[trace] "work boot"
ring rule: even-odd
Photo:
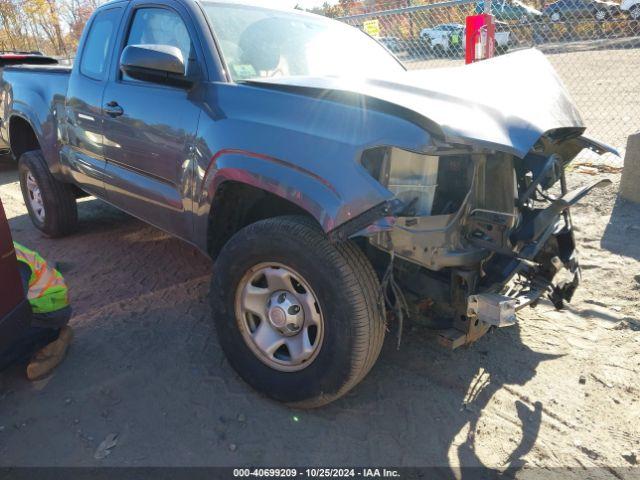
[[[27,376],[30,381],[38,380],[50,374],[62,361],[73,338],[73,331],[71,327],[65,326],[60,331],[58,338],[43,348],[34,355],[27,367]]]

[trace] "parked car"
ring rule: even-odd
[[[407,53],[410,57],[419,58],[423,58],[432,51],[432,47],[430,43],[430,39],[428,36],[422,37],[418,37],[411,39],[406,40],[405,45],[406,43]]]
[[[31,309],[22,287],[22,282],[18,270],[18,266],[11,233],[5,212],[0,199],[0,277],[2,284],[0,291],[0,351],[5,351],[16,338],[30,327]]]
[[[89,193],[190,243],[215,260],[210,293],[212,319],[229,362],[250,385],[273,398],[301,407],[318,407],[343,396],[367,375],[380,353],[386,330],[386,308],[401,316],[403,302],[417,316],[421,300],[431,299],[443,330],[439,338],[449,349],[473,343],[490,329],[516,324],[516,311],[547,294],[559,309],[572,296],[580,279],[568,209],[603,181],[568,192],[563,170],[584,147],[602,153],[613,150],[583,136],[586,126],[544,54],[532,49],[458,68],[408,72],[384,47],[359,30],[336,21],[294,10],[279,10],[235,1],[135,0],[101,4],[86,25],[73,69],[56,66],[6,67],[1,71],[0,144],[18,158],[21,188],[32,223],[50,238],[68,235],[77,227],[77,196]]]
[[[447,24],[441,24],[434,27],[422,29],[419,36],[424,40],[427,40],[430,47],[435,52],[439,54],[443,54],[456,49],[463,49],[464,39],[463,33],[466,25],[455,23],[449,23]]]
[[[398,53],[406,50],[405,43],[400,39],[396,37],[380,37],[375,39],[380,43],[392,53]]]
[[[542,15],[540,11],[523,3],[518,0],[491,0],[491,12],[495,19],[501,21],[509,21],[516,20],[522,23],[528,23],[539,20]],[[476,3],[475,14],[480,14],[484,13],[485,6],[483,0]]]
[[[444,24],[431,28],[426,28],[421,31],[421,38],[425,39],[429,42],[429,46],[435,54],[440,56],[445,55],[462,54],[466,49],[466,39],[465,41],[466,27],[462,24]],[[495,41],[496,51],[499,53],[506,53],[510,47],[511,42],[510,38],[511,34],[507,24],[503,22],[496,22]]]
[[[621,11],[624,11],[628,13],[630,19],[638,21],[640,18],[640,0],[623,0],[620,6]]]
[[[600,21],[612,18],[620,14],[620,6],[616,3],[600,0],[559,0],[544,7],[542,12],[545,17],[553,22],[578,19],[594,19]]]

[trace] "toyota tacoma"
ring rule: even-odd
[[[603,181],[569,192],[563,171],[584,147],[603,154],[611,149],[584,136],[585,125],[557,75],[540,51],[527,50],[459,68],[408,72],[389,51],[361,31],[329,19],[297,11],[266,8],[241,1],[133,0],[113,1],[99,7],[88,22],[73,66],[45,65],[47,57],[25,55],[4,59],[0,80],[0,149],[10,150],[19,163],[19,177],[27,209],[34,225],[50,238],[71,234],[78,223],[76,199],[91,194],[192,244],[215,261],[210,294],[211,314],[222,346],[231,364],[251,386],[271,397],[299,407],[318,407],[339,398],[362,380],[378,358],[389,321],[400,336],[406,317],[421,318],[440,330],[441,343],[451,348],[471,344],[492,328],[516,324],[518,310],[547,295],[558,307],[571,298],[580,279],[569,208]]]

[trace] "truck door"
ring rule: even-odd
[[[109,178],[106,189],[109,201],[122,209],[179,237],[190,239],[192,232],[190,189],[193,172],[193,153],[200,111],[190,89],[136,80],[122,73],[119,67],[121,51],[129,45],[167,45],[180,48],[187,67],[187,74],[191,76],[190,68],[200,70],[198,62],[202,61],[201,51],[194,42],[197,38],[186,13],[173,4],[156,2],[152,5],[144,2],[136,2],[128,14],[128,26],[116,58],[117,68],[112,68],[112,77],[106,88],[103,103],[105,115],[105,153]]]
[[[97,196],[105,196],[104,177],[106,163],[103,154],[102,116],[102,99],[108,76],[109,62],[123,11],[123,7],[113,7],[98,11],[88,27],[81,44],[81,53],[70,77],[65,108],[63,135],[64,145],[61,151],[61,161],[67,165],[74,180],[86,191]]]

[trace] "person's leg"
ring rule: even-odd
[[[44,377],[48,375],[61,363],[65,356],[67,350],[73,339],[73,330],[67,324],[71,314],[71,308],[68,307],[59,311],[43,315],[42,314],[34,315],[34,319],[33,323],[36,325],[45,325],[56,328],[57,337],[38,350],[36,352],[27,366],[27,377],[31,380],[36,380]]]
[[[46,314],[36,313],[32,314],[31,329],[13,345],[10,352],[3,352],[0,356],[0,369],[5,368],[10,364],[30,359],[27,368],[27,377],[31,380],[36,380],[45,377],[61,363],[73,338],[73,330],[67,324],[71,316],[72,308],[68,306],[60,310]],[[22,280],[25,294],[28,294],[29,282],[31,275],[31,269],[22,262],[18,262],[20,275]]]
[[[73,331],[70,327],[66,326],[59,330],[58,338],[53,341],[42,348],[33,356],[27,367],[27,377],[31,380],[37,380],[47,376],[61,363],[65,356],[67,350],[73,339]]]
[[[37,380],[47,376],[61,363],[65,356],[67,350],[73,339],[73,331],[70,327],[66,326],[59,330],[58,337],[39,350],[31,359],[27,367],[27,377],[31,380]]]
[[[59,337],[60,329],[55,329],[36,327],[32,327],[26,331],[11,344],[11,347],[0,353],[0,371],[5,369],[11,365],[17,363],[24,363],[28,362],[32,355],[39,350],[54,341]]]
[[[72,315],[72,309],[70,305],[54,312],[46,313],[37,313],[33,314],[31,325],[44,328],[62,328],[66,326]]]

